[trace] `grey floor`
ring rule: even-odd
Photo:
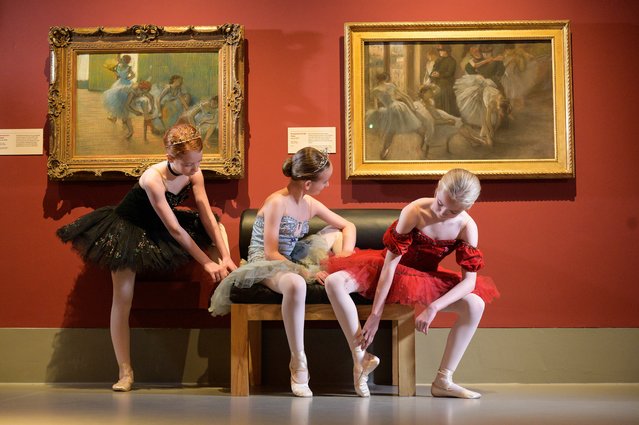
[[[0,424],[20,425],[25,424],[151,424],[155,425],[172,424],[294,424],[298,425],[325,424],[331,425],[352,424],[506,424],[510,425],[529,424],[639,424],[639,384],[561,384],[549,385],[527,384],[485,384],[469,386],[484,393],[480,400],[467,400],[432,398],[428,386],[419,386],[416,397],[398,397],[393,395],[394,387],[372,386],[373,396],[368,399],[359,398],[346,388],[338,393],[314,389],[317,395],[311,399],[295,398],[284,392],[266,391],[246,397],[231,397],[225,388],[169,388],[140,386],[130,393],[114,393],[103,386],[53,386],[42,384],[0,384]]]

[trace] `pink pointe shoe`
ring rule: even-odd
[[[112,390],[118,392],[126,392],[131,391],[134,382],[133,371],[124,375],[112,386]]]
[[[296,353],[292,353],[291,360],[289,364],[289,368],[291,375],[291,389],[294,395],[298,397],[312,397],[313,395],[308,384],[310,379],[310,374],[308,373],[307,360],[304,350]],[[306,382],[300,382],[296,376],[296,374],[306,373],[307,377]]]
[[[364,356],[361,364],[356,361],[353,369],[354,387],[357,394],[361,397],[370,397],[370,391],[368,387],[368,375],[375,370],[380,363],[380,359],[377,357],[367,352],[364,352]]]

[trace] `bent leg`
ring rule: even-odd
[[[458,366],[478,326],[484,311],[485,303],[479,296],[471,293],[448,307],[445,311],[457,314],[458,318],[450,332],[447,341],[446,346],[439,370],[431,388],[431,391],[434,396],[443,396],[465,398],[478,398],[482,395],[478,393],[470,391],[454,383],[451,376]]]
[[[358,285],[356,281],[352,279],[349,273],[345,271],[339,271],[328,276],[325,281],[325,289],[339,323],[347,340],[350,349],[354,350],[357,345],[356,339],[361,329],[361,325],[359,320],[356,306],[349,294],[357,291]]]
[[[354,367],[353,371],[354,383],[354,387],[358,395],[364,397],[368,397],[370,393],[367,383],[369,374],[379,365],[380,359],[364,351],[358,343],[357,339],[361,331],[361,327],[356,306],[349,294],[358,290],[358,284],[345,270],[331,274],[325,280],[326,291],[336,316],[346,338],[353,357]]]
[[[304,350],[304,343],[303,339],[304,331],[305,310],[306,288],[306,282],[300,275],[288,272],[286,273],[281,273],[270,279],[266,279],[263,283],[272,290],[283,295],[282,306],[282,315],[289,346],[291,352],[298,352]]]
[[[477,295],[471,293],[450,306],[444,311],[456,313],[459,316],[449,334],[446,346],[440,367],[454,371],[460,363],[461,359],[472,339],[478,326],[484,311],[485,305],[484,301]]]
[[[304,350],[304,328],[305,314],[306,282],[300,275],[288,272],[278,274],[274,277],[263,282],[268,287],[274,291],[283,294],[281,311],[288,342],[291,353],[291,361],[289,365],[291,373],[291,387],[294,394],[301,397],[308,397],[312,396],[312,392],[308,386],[309,376],[306,357]]]

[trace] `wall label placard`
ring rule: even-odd
[[[310,146],[320,150],[325,150],[329,153],[336,153],[336,127],[288,127],[288,153],[293,154],[303,147]]]
[[[43,155],[43,129],[0,129],[0,155]]]

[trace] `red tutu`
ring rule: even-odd
[[[440,260],[455,251],[458,264],[467,271],[475,272],[483,266],[483,256],[479,250],[460,240],[434,240],[415,229],[409,234],[399,234],[395,231],[396,221],[384,234],[384,243],[388,250],[402,256],[396,270],[386,303],[396,303],[408,305],[419,304],[427,305],[440,297],[461,281],[461,274],[438,267]],[[343,270],[349,272],[359,285],[359,292],[366,298],[373,299],[384,262],[386,250],[361,250],[348,257],[331,257],[326,264],[329,273]],[[491,278],[478,275],[473,293],[481,297],[486,302],[490,302],[500,294]]]

